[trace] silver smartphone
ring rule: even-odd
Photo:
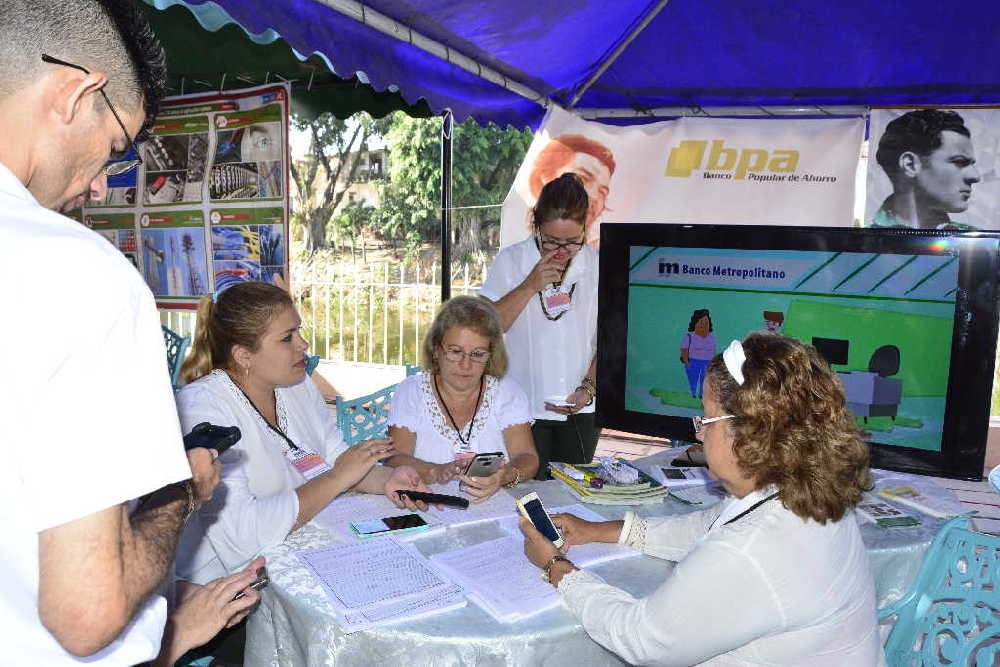
[[[493,452],[476,454],[470,461],[464,473],[466,476],[481,477],[487,477],[495,473],[504,465],[505,457],[502,452]]]

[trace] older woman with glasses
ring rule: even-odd
[[[653,593],[640,600],[573,566],[571,546],[565,556],[528,523],[522,521],[526,555],[558,590],[566,607],[577,616],[591,637],[630,664],[821,665],[885,665],[877,631],[873,579],[853,509],[870,483],[867,446],[846,407],[842,386],[814,348],[776,333],[754,333],[713,358],[707,369],[703,399],[705,416],[693,418],[713,477],[720,481],[730,496],[710,509],[677,516],[645,520],[630,512],[623,521],[588,522],[566,514],[552,517],[567,545],[616,541],[678,564]]]
[[[532,210],[533,237],[499,251],[479,295],[494,303],[500,316],[511,361],[511,376],[526,390],[534,423],[532,431],[540,460],[539,478],[549,478],[548,461],[591,462],[598,440],[593,404],[595,399],[598,262],[598,252],[584,243],[590,202],[582,181],[576,174],[566,173],[544,185]]]
[[[409,465],[416,469],[426,483],[443,483],[457,478],[461,480],[465,491],[480,501],[492,496],[500,487],[512,487],[536,474],[538,462],[530,430],[531,416],[526,395],[517,383],[506,377],[507,357],[496,312],[489,303],[474,297],[459,295],[442,306],[424,340],[422,361],[427,370],[401,382],[393,396],[389,432],[398,453],[387,461],[389,465]],[[468,477],[464,473],[469,462],[476,453],[502,452],[507,461],[498,471],[487,477]]]

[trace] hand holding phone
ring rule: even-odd
[[[248,587],[254,590],[258,591],[265,587],[269,584],[269,577],[265,566],[257,569],[256,578]],[[234,596],[233,601],[238,600],[246,596],[245,590],[242,590]]]
[[[562,547],[564,543],[563,539],[542,503],[536,492],[530,492],[516,501],[517,506],[521,514],[530,521],[541,534],[551,541],[558,548]]]
[[[217,426],[204,421],[193,427],[183,439],[185,451],[198,448],[214,449],[220,455],[238,442],[241,438],[241,430],[235,426],[227,427]]]
[[[503,452],[492,452],[490,453],[480,453],[471,458],[463,473],[464,475],[474,477],[488,477],[497,472],[504,465],[505,459]]]

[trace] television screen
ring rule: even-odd
[[[614,224],[602,226],[599,347],[599,415],[602,426],[683,440],[694,439],[689,417],[702,413],[701,398],[705,365],[731,342],[759,329],[779,332],[815,346],[843,383],[848,407],[861,427],[869,433],[874,466],[920,473],[978,479],[982,474],[997,331],[998,238],[990,234],[962,234],[917,230],[866,230],[823,228]]]

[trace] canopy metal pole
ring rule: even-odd
[[[571,111],[583,119],[657,117],[716,117],[720,116],[733,117],[794,116],[810,115],[819,116],[852,116],[865,115],[870,111],[869,107],[861,105],[803,106],[734,106],[711,107],[689,106],[656,107],[644,109],[622,108],[576,108]]]
[[[670,0],[660,0],[656,6],[650,11],[638,25],[578,90],[566,107],[572,109],[585,93],[604,73],[622,53],[639,35],[645,28],[667,4]]]
[[[454,122],[453,115],[450,109],[446,109],[442,115],[441,138],[441,226],[440,230],[441,240],[441,300],[444,302],[451,298],[451,226],[452,204],[452,167]]]
[[[389,17],[354,0],[317,0],[322,4],[373,29],[414,46],[481,78],[500,86],[518,95],[547,108],[553,102],[540,93],[509,78],[497,71],[436,41]]]

